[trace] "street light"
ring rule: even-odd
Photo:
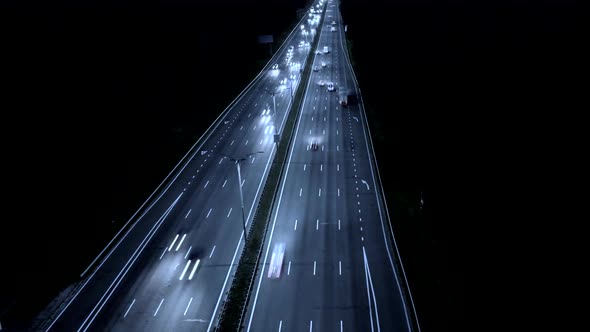
[[[238,185],[240,196],[241,212],[242,216],[242,220],[244,235],[245,243],[247,240],[246,224],[245,217],[244,208],[244,204],[242,188],[241,174],[240,167],[240,162],[243,161],[247,160],[249,156],[254,155],[252,154],[264,153],[264,151],[259,151],[251,153],[250,153],[245,156],[245,157],[240,158],[236,158],[223,154],[219,154],[226,158],[234,162],[236,165],[238,176]]]
[[[291,74],[290,79],[289,77],[290,87],[286,87],[286,89],[290,89],[291,95],[291,99],[295,98],[294,97],[294,91],[293,86],[295,79],[296,81],[296,76],[295,74]]]
[[[273,116],[272,114],[273,121],[273,125],[275,130],[274,137],[274,143],[277,144],[278,144],[278,129],[276,117],[276,104],[275,97],[277,93],[276,91],[272,91],[265,90],[267,93],[271,94],[273,101]]]

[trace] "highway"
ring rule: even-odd
[[[305,43],[298,24],[264,69],[228,107],[197,142],[140,209],[82,277],[76,291],[42,328],[47,331],[210,331],[215,326],[221,304],[225,298],[243,246],[243,221],[249,227],[275,152],[274,134],[282,131],[292,100],[292,95],[300,82],[300,72],[310,48]],[[242,210],[238,174],[240,174],[244,205]],[[306,23],[309,16],[305,15],[299,23]]]
[[[259,269],[243,322],[246,331],[418,331],[411,296],[402,290],[405,280],[388,220],[361,98],[345,107],[339,104],[339,91],[351,90],[358,94],[358,86],[346,52],[344,30],[336,0],[327,0],[323,24],[319,28],[320,38],[313,64],[318,69],[312,72],[288,157],[288,165],[281,182],[279,196],[273,209]],[[334,91],[328,91],[329,82],[333,83]],[[323,53],[324,46],[328,47],[328,53]]]

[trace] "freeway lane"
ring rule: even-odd
[[[94,270],[87,273],[76,294],[44,327],[44,331],[63,331],[112,330],[117,331],[210,330],[215,322],[220,304],[224,297],[243,244],[242,220],[236,166],[234,162],[224,156],[235,158],[249,157],[240,164],[244,201],[244,215],[249,225],[274,153],[273,132],[275,122],[280,129],[284,124],[291,101],[291,92],[287,87],[296,88],[299,82],[299,72],[309,48],[298,46],[302,38],[297,25],[275,56],[257,77],[228,108],[170,175],[170,180],[163,184],[165,189],[150,200],[144,212],[132,220],[129,228],[99,262]]]
[[[320,68],[312,73],[301,113],[297,123],[296,136],[289,152],[289,160],[285,176],[282,180],[280,195],[272,214],[272,224],[267,235],[263,260],[247,310],[245,325],[248,331],[412,331],[410,303],[400,288],[403,278],[393,252],[394,246],[379,185],[375,177],[369,139],[361,103],[344,107],[339,104],[338,91],[348,89],[358,90],[346,52],[341,18],[335,0],[328,0],[323,25],[320,30],[318,51],[328,46],[329,53],[317,54],[313,63]],[[334,91],[328,91],[329,82],[334,84]],[[332,30],[332,20],[337,22]]]

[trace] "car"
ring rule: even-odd
[[[315,54],[320,55],[324,54],[319,50],[317,50],[316,49]]]
[[[320,80],[318,83],[319,85],[323,87],[325,85],[325,81],[324,80]]]
[[[313,151],[317,151],[318,149],[318,143],[314,142],[312,142],[310,146],[311,150]]]
[[[326,67],[327,63],[326,65],[326,62],[322,61],[321,64],[322,67]]]
[[[280,278],[282,270],[284,260],[285,252],[285,243],[281,243],[274,244],[274,246],[268,271],[268,278]]]
[[[318,66],[314,66],[313,69],[314,73],[315,72],[319,71],[319,67]]]
[[[335,27],[331,27],[331,32],[335,32],[336,30],[336,28]]]
[[[328,91],[333,91],[335,90],[334,86],[332,82],[329,82],[327,86]]]
[[[275,63],[272,67],[272,70],[278,70],[279,68],[278,64]]]

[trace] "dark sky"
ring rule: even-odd
[[[263,66],[268,49],[255,43],[258,34],[273,34],[276,40],[296,18],[296,9],[304,6],[304,0],[260,1],[97,1],[48,3],[4,0],[0,8],[4,82],[3,114],[4,160],[8,202],[2,229],[2,273],[0,321],[24,317],[48,297],[86,267],[86,263],[137,208],[201,134]],[[576,6],[566,1],[498,1],[474,4],[467,1],[415,1],[343,0],[343,15],[349,30],[357,73],[373,131],[382,176],[398,226],[407,265],[425,331],[447,331],[465,324],[467,294],[479,291],[488,270],[478,268],[486,258],[472,254],[480,240],[511,226],[508,221],[524,212],[512,205],[515,192],[536,183],[531,167],[541,151],[556,142],[544,134],[563,129],[559,115],[575,107],[580,90],[579,15]],[[410,211],[422,191],[427,203],[422,216]],[[47,277],[56,281],[39,283]],[[488,286],[480,294],[490,294]]]

